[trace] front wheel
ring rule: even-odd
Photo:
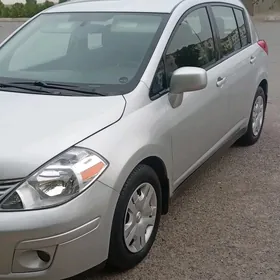
[[[238,143],[244,146],[248,146],[253,145],[259,140],[263,127],[265,115],[266,107],[266,97],[264,91],[262,87],[258,87],[254,100],[249,122],[246,134],[238,141]]]
[[[161,215],[162,207],[162,195],[160,182],[156,173],[151,167],[144,165],[139,165],[131,174],[127,180],[121,192],[115,211],[112,227],[109,254],[107,265],[113,269],[122,270],[126,270],[132,268],[144,259],[149,252],[154,242],[157,233]]]

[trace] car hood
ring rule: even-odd
[[[125,99],[121,96],[106,97],[92,96],[88,97],[74,96],[69,97],[15,93],[0,91],[0,180],[9,179],[22,178],[28,175],[43,164],[65,150],[106,127],[118,121],[122,116],[125,106]]]

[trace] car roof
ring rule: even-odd
[[[239,5],[243,6],[241,0],[203,0],[205,1],[197,0],[69,0],[61,4],[56,5],[42,12],[44,13],[73,12],[129,12],[162,13],[166,13],[170,14],[179,4],[184,2],[189,4],[192,6],[203,3],[216,2],[227,3],[232,4]]]
[[[53,7],[45,11],[46,12],[88,12],[92,11],[97,12],[140,12],[163,13],[171,13],[177,5],[186,0],[75,0],[71,1],[71,0],[62,4],[53,6]]]

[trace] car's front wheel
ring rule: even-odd
[[[254,144],[259,140],[263,127],[265,115],[266,107],[266,98],[265,93],[262,87],[258,87],[254,100],[252,108],[249,122],[246,134],[238,141],[238,143],[245,146],[249,146]]]
[[[154,242],[158,229],[162,208],[162,196],[160,182],[157,175],[153,169],[146,165],[139,165],[131,174],[127,180],[121,192],[115,211],[112,227],[110,245],[109,256],[107,261],[107,265],[112,268],[120,270],[126,270],[132,268],[144,259],[150,250]]]

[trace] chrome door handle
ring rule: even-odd
[[[253,64],[255,63],[256,59],[256,57],[252,56],[250,59],[250,63]]]
[[[216,83],[217,87],[221,87],[225,84],[226,80],[226,77],[222,78],[223,77],[220,77],[218,78]]]

